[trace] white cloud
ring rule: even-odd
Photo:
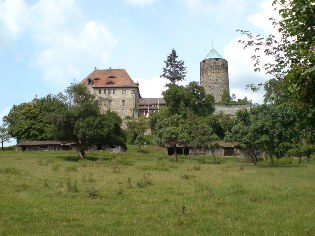
[[[56,35],[53,42],[49,43],[46,48],[41,51],[37,54],[36,61],[37,65],[43,70],[45,79],[52,81],[57,84],[64,85],[81,76],[84,69],[92,66],[99,66],[101,67],[105,65],[109,57],[110,53],[116,45],[116,40],[107,29],[105,26],[93,21],[84,23],[86,24],[82,26],[82,29],[74,34],[66,32],[61,35]]]
[[[248,16],[248,20],[251,24],[257,28],[262,29],[265,34],[277,34],[277,32],[276,30],[269,19],[270,18],[272,17],[277,19],[280,16],[273,10],[274,8],[274,6],[272,6],[272,0],[265,0],[261,2],[260,7],[260,11],[254,14],[252,14]]]
[[[236,94],[237,98],[242,98],[246,96],[254,102],[259,102],[259,103],[263,101],[263,94],[261,90],[259,93],[254,93],[250,90],[246,89],[246,85],[253,84],[255,85],[266,82],[271,77],[262,72],[254,72],[253,62],[251,56],[257,53],[253,48],[247,48],[245,51],[242,44],[238,43],[238,40],[243,38],[240,37],[233,40],[225,47],[224,52],[224,58],[228,61],[229,65],[229,77],[231,94],[234,93]],[[267,59],[262,57],[262,61]]]
[[[162,92],[166,90],[165,86],[167,82],[167,80],[158,76],[157,77],[153,77],[148,79],[141,79],[143,78],[135,79],[134,81],[139,83],[139,87],[141,96],[145,98],[152,97],[150,98],[155,98],[163,97],[162,94]]]
[[[0,32],[1,30],[0,39],[0,49],[4,49],[7,46],[14,43],[14,41],[18,39],[19,34],[23,31],[26,26],[28,22],[29,17],[28,15],[27,6],[23,0],[11,0],[9,1],[0,1]]]
[[[156,1],[154,0],[126,0],[127,3],[132,5],[143,6],[150,5],[154,3]]]
[[[115,38],[104,24],[93,21],[86,21],[82,12],[77,3],[77,0],[38,0],[32,5],[27,5],[26,0],[10,0],[6,1],[0,1],[0,30],[2,30],[0,41],[2,47],[6,47],[5,42],[9,42],[15,40],[28,40],[28,44],[34,55],[27,55],[35,67],[42,71],[44,79],[55,84],[63,87],[75,79],[81,80],[83,76],[82,73],[95,66],[104,67],[112,51],[117,43]]]

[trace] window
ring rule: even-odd
[[[111,94],[111,90],[109,88],[108,90],[108,94]]]
[[[101,89],[100,88],[98,92],[99,92],[100,95],[101,93]]]
[[[106,89],[104,89],[104,94],[106,94]]]
[[[122,106],[125,106],[125,100],[122,100]]]
[[[115,94],[115,89],[112,90],[113,94]]]
[[[126,94],[126,89],[123,89],[122,92],[122,94]]]
[[[135,94],[135,90],[133,88],[131,91],[131,94]]]

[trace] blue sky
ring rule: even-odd
[[[0,0],[0,68],[1,72],[0,101],[0,118],[8,113],[12,106],[31,101],[35,96],[42,97],[50,93],[55,94],[62,91],[71,83],[75,81],[79,82],[84,78],[96,67],[100,69],[113,68],[125,68],[134,81],[140,82],[140,92],[143,97],[160,97],[165,81],[159,77],[164,66],[164,61],[173,48],[177,51],[180,60],[184,60],[188,72],[186,82],[199,81],[199,64],[212,48],[212,38],[214,47],[229,63],[230,89],[236,96],[242,98],[246,96],[256,102],[262,102],[262,93],[255,94],[245,89],[246,84],[263,82],[267,80],[267,76],[262,73],[254,73],[250,57],[253,52],[243,50],[242,46],[237,42],[241,35],[235,30],[244,29],[265,35],[273,31],[267,18],[274,15],[270,0],[114,0]]]

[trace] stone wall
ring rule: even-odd
[[[221,112],[224,114],[226,114],[232,116],[236,116],[237,111],[242,110],[244,109],[249,111],[250,109],[250,104],[231,104],[229,105],[215,105],[215,113],[217,114]]]
[[[101,108],[103,112],[109,109],[118,113],[121,118],[125,118],[126,116],[133,117],[138,117],[138,113],[139,95],[137,89],[133,88],[115,88],[108,87],[104,88],[93,88],[93,93],[94,93],[96,97],[101,98]]]
[[[200,85],[204,87],[206,94],[210,94],[215,98],[215,102],[217,102],[221,101],[222,96],[225,90],[229,92],[229,87],[228,66],[228,62],[224,59],[217,58],[213,59],[206,59],[200,62]]]

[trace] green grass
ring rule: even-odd
[[[264,162],[259,168],[238,158],[224,157],[214,160],[210,157],[200,156],[181,157],[178,164],[165,155],[165,150],[155,147],[144,147],[140,153],[136,146],[129,146],[127,153],[91,152],[84,161],[79,160],[75,152],[30,152],[4,151],[0,152],[0,235],[315,235],[315,163],[313,158],[309,166],[304,159],[301,165],[297,166],[298,160],[287,161],[278,167],[268,167]]]

